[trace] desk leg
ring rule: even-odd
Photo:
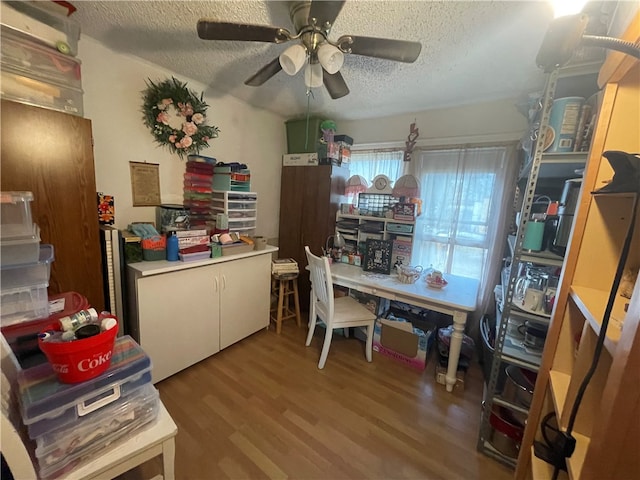
[[[175,437],[171,437],[163,442],[162,448],[163,450],[162,458],[163,466],[163,480],[175,480],[175,469],[174,465],[175,453]]]
[[[457,371],[463,338],[463,335],[467,318],[467,314],[465,312],[455,311],[453,315],[453,330],[450,342],[449,357],[448,366],[446,376],[446,390],[450,392],[452,391],[457,381]]]

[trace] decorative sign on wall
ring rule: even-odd
[[[138,162],[130,162],[130,168],[133,206],[156,206],[161,204],[159,173],[159,165],[155,164]]]
[[[372,239],[368,238],[366,242],[363,264],[363,270],[368,271],[385,274],[390,274],[392,264],[391,260],[392,252],[392,240],[382,240]]]

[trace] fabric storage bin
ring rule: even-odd
[[[83,91],[66,85],[58,84],[19,69],[2,64],[0,75],[0,93],[3,98],[21,103],[50,109],[76,115],[83,116]]]
[[[50,364],[44,364],[19,372],[18,381],[20,404],[23,421],[27,427],[30,438],[34,439],[46,433],[62,427],[94,411],[129,395],[138,388],[151,381],[151,360],[137,343],[129,335],[116,339],[110,367],[102,374],[85,382],[74,384],[60,383]]]
[[[31,211],[31,203],[33,200],[33,196],[32,192],[0,192],[0,238],[5,239],[9,239],[31,235],[34,228]]]
[[[51,263],[54,259],[54,250],[52,245],[45,244],[40,246],[39,258],[37,262],[32,263],[20,264],[6,266],[2,265],[0,268],[0,287],[5,290],[28,287],[45,283],[49,283]]]
[[[56,478],[71,470],[83,462],[103,453],[104,449],[112,445],[122,438],[130,436],[137,430],[153,421],[158,416],[159,406],[159,392],[149,383],[139,389],[126,401],[107,408],[96,417],[79,422],[64,429],[44,435],[36,440],[37,445],[35,454],[38,461],[40,478]]]
[[[3,66],[9,66],[29,76],[43,79],[47,79],[48,83],[63,85],[76,89],[82,89],[81,72],[81,61],[74,57],[62,54],[51,48],[32,41],[28,37],[16,34],[3,29],[2,34],[2,41],[0,45],[0,59]]]
[[[40,229],[36,224],[32,224],[32,229],[30,233],[26,235],[13,237],[9,239],[0,238],[0,261],[3,267],[15,265],[20,265],[38,262],[40,254]]]
[[[2,1],[1,17],[2,25],[6,27],[36,40],[65,54],[77,55],[77,47],[80,36],[80,27],[79,23],[65,16],[59,15],[45,8],[39,7],[36,2],[12,1]]]
[[[3,327],[8,326],[22,322],[33,320],[49,316],[49,308],[47,292],[48,283],[27,287],[1,291],[0,325]]]

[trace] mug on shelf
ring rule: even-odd
[[[532,288],[528,288],[525,293],[524,297],[522,300],[522,305],[526,310],[535,312],[542,309],[543,305],[544,294],[543,290],[540,290]]]

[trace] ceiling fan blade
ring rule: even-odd
[[[324,84],[332,99],[337,99],[345,96],[349,93],[349,89],[343,77],[340,72],[338,72],[332,75],[324,71],[323,74],[323,80]]]
[[[259,86],[263,84],[272,77],[281,71],[282,69],[278,56],[272,61],[266,65],[257,72],[251,77],[244,82],[246,85],[253,86]]]
[[[311,23],[311,19],[315,18],[319,27],[323,27],[327,23],[333,25],[345,2],[345,0],[340,1],[320,0],[316,0],[311,2],[311,6],[309,12],[309,23]]]
[[[337,44],[346,51],[350,53],[360,55],[408,63],[413,63],[418,57],[421,51],[422,45],[418,42],[380,38],[347,35],[339,38]]]
[[[291,35],[289,31],[278,27],[235,23],[229,22],[221,22],[210,19],[200,19],[197,24],[197,31],[200,38],[206,40],[227,40],[252,41],[278,43],[282,43],[291,39]]]

